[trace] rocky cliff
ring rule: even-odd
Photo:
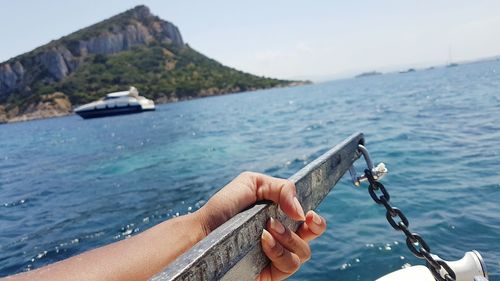
[[[179,46],[184,46],[181,34],[176,26],[151,14],[147,6],[139,6],[133,9],[97,24],[78,31],[55,42],[50,43],[37,49],[30,53],[12,59],[0,65],[0,97],[16,92],[29,91],[32,83],[36,80],[42,78],[45,82],[58,81],[63,79],[72,73],[87,56],[94,54],[107,55],[127,50],[136,45],[144,45],[154,41],[169,43]],[[39,73],[45,71],[47,73]]]
[[[159,102],[173,101],[233,92],[287,85],[293,81],[288,81],[259,77],[229,68],[197,52],[185,43],[178,29],[175,25],[152,14],[146,6],[139,6],[130,10],[51,42],[32,51],[9,60],[0,64],[0,122],[41,118],[69,114],[73,105],[84,103],[99,97],[110,91],[126,89],[131,85],[135,86],[145,95],[155,99]],[[60,100],[64,96],[66,101],[62,107]]]

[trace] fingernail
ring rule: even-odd
[[[294,206],[296,211],[299,215],[301,218],[301,220],[305,220],[305,216],[302,206],[301,206],[299,201],[298,201],[297,197],[294,197],[293,202],[294,200]]]
[[[272,248],[276,245],[276,242],[270,233],[264,229],[262,234],[262,238],[269,247]]]
[[[313,222],[318,225],[320,225],[322,221],[320,217],[320,216],[315,213],[313,213]]]
[[[284,234],[285,233],[285,229],[283,225],[279,222],[273,218],[271,218],[270,221],[270,225],[272,229],[276,232],[280,234]]]

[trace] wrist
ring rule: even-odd
[[[192,214],[201,232],[202,238],[202,239],[208,235],[212,230],[212,229],[208,223],[210,219],[209,212],[206,211],[206,208],[203,207],[198,210]]]
[[[231,216],[226,215],[224,211],[214,207],[210,201],[201,208],[194,213],[192,213],[196,215],[198,223],[201,227],[204,233],[204,236],[206,236],[217,228],[230,218]],[[217,204],[214,205],[217,206]]]

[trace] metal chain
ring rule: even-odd
[[[365,169],[365,175],[369,182],[369,194],[376,203],[382,205],[387,209],[386,218],[389,223],[395,230],[404,232],[406,239],[406,243],[409,249],[417,258],[426,260],[426,264],[429,269],[437,281],[455,281],[456,277],[455,272],[442,260],[434,258],[426,241],[418,234],[410,231],[409,226],[409,221],[401,210],[395,207],[392,207],[390,203],[390,195],[382,183],[376,181],[370,169]],[[443,269],[445,273],[444,277],[439,273]],[[379,196],[375,192],[379,191],[383,194]]]

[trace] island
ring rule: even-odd
[[[413,68],[409,68],[408,70],[398,72],[401,74],[404,74],[413,72],[417,71]]]
[[[366,72],[356,75],[355,78],[360,78],[372,76],[382,75],[383,73],[375,71],[368,71],[370,72]]]
[[[29,52],[10,59],[0,64],[0,123],[37,119],[72,114],[74,107],[99,99],[107,93],[128,89],[132,84],[146,97],[157,103],[164,103],[262,89],[300,85],[311,82],[285,80],[253,75],[226,66],[197,51],[184,41],[177,26],[152,14],[148,7],[141,5],[100,22],[43,45]]]

